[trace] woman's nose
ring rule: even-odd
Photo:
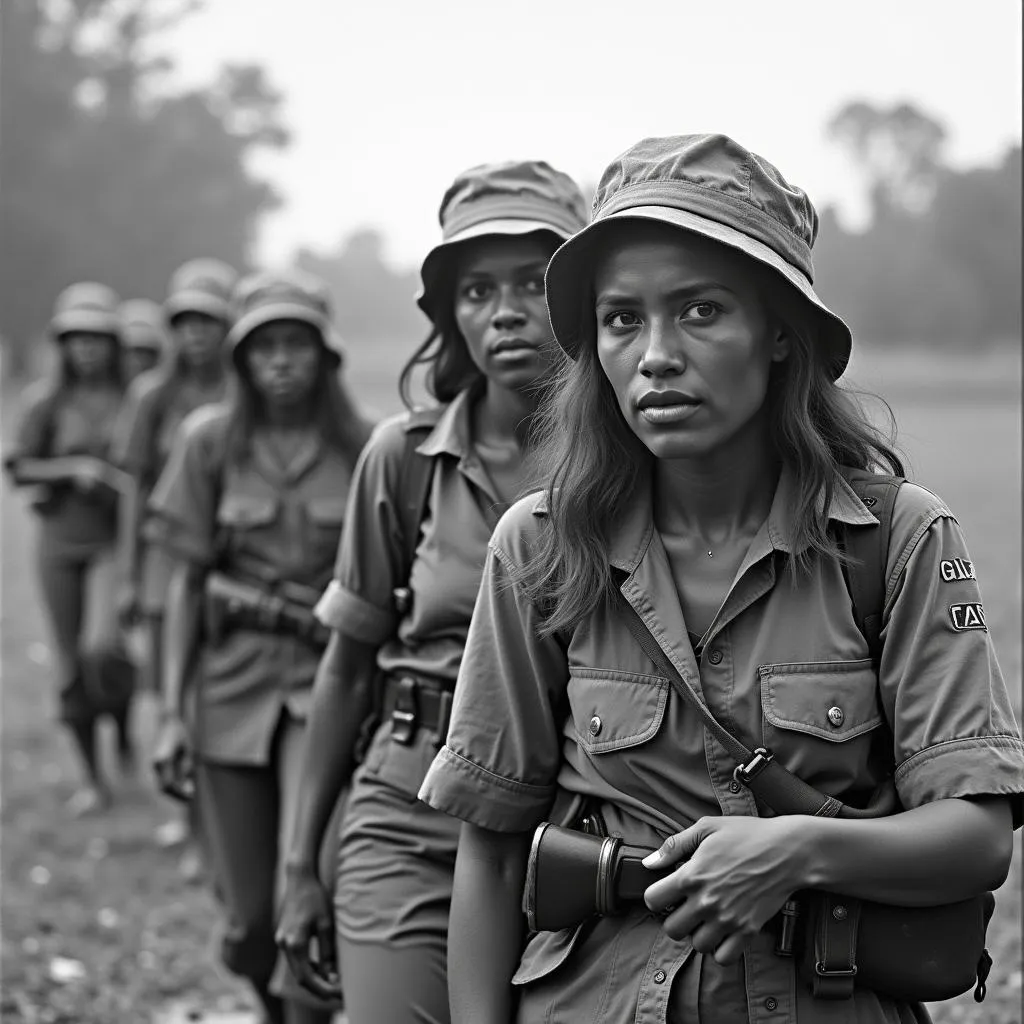
[[[516,297],[512,288],[501,288],[498,293],[497,305],[491,319],[492,326],[500,330],[507,330],[522,326],[526,323],[527,317]]]
[[[646,377],[655,377],[680,374],[685,371],[686,365],[683,349],[670,328],[653,319],[647,337],[647,343],[643,351],[639,364],[639,372]]]

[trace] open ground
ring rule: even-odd
[[[2,495],[2,834],[0,840],[2,939],[0,1018],[7,1024],[148,1024],[170,1014],[182,1021],[190,1011],[241,1011],[250,1006],[244,988],[219,968],[212,939],[216,908],[204,887],[185,883],[176,871],[177,852],[157,848],[152,833],[174,810],[154,793],[144,766],[153,734],[153,704],[143,701],[138,720],[142,766],[139,778],[119,781],[117,807],[104,817],[70,821],[62,810],[77,777],[68,746],[53,723],[49,641],[37,601],[32,569],[32,527],[18,500],[5,488]],[[955,360],[926,356],[919,349],[912,355],[860,357],[850,372],[856,381],[885,395],[895,410],[914,477],[944,497],[957,515],[967,535],[985,599],[987,618],[1020,717],[1021,667],[1021,445],[1019,351]],[[996,963],[985,1004],[977,1006],[969,995],[931,1008],[938,1024],[1018,1024],[1021,1020],[1021,841],[1018,833],[1012,875],[1002,890],[989,937]],[[379,415],[397,410],[394,379],[404,353],[391,348],[352,352],[351,379],[356,396]],[[5,434],[11,425],[12,389],[8,387],[2,409]]]

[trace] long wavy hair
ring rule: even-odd
[[[322,346],[321,363],[310,399],[313,411],[311,419],[326,444],[341,454],[350,468],[354,466],[372,430],[371,424],[360,413],[339,371],[323,372],[331,366],[327,346]],[[253,435],[256,428],[265,422],[264,402],[251,378],[245,359],[237,359],[237,373],[231,377],[225,403],[229,411],[226,431],[228,460],[243,465],[251,456]]]
[[[595,344],[584,345],[575,361],[567,361],[548,390],[537,423],[539,457],[550,511],[537,554],[516,576],[531,598],[547,611],[544,634],[571,631],[604,600],[613,584],[608,558],[608,542],[617,522],[634,499],[636,489],[649,481],[656,460],[623,419],[613,390],[598,360]],[[845,466],[905,475],[903,462],[895,449],[895,420],[887,404],[890,431],[884,432],[869,422],[854,393],[837,385],[820,353],[815,324],[807,302],[773,273],[751,259],[773,325],[787,332],[792,348],[786,360],[772,365],[765,404],[771,441],[779,460],[792,469],[797,485],[793,546],[804,550],[789,563],[795,578],[817,555],[844,558],[829,530],[826,510]],[[593,316],[593,300],[581,314]]]
[[[416,373],[422,366],[426,373],[424,385],[429,394],[440,403],[445,404],[453,400],[460,392],[482,380],[484,376],[472,359],[467,345],[454,321],[454,314],[449,312],[438,316],[427,337],[417,348],[402,368],[399,378],[399,395],[407,409],[414,409],[413,382]]]

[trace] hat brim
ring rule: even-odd
[[[326,318],[316,313],[304,305],[282,302],[261,307],[239,318],[229,330],[226,341],[232,356],[237,358],[239,347],[254,330],[268,323],[283,320],[295,320],[309,325],[317,331],[329,355],[340,365],[343,358],[340,338],[335,332]]]
[[[592,319],[581,316],[590,279],[588,263],[593,254],[593,246],[609,225],[629,220],[658,221],[698,234],[742,252],[774,270],[809,303],[819,322],[826,358],[834,380],[841,376],[849,360],[852,344],[851,330],[818,296],[808,278],[767,245],[732,227],[685,210],[661,206],[631,207],[593,222],[562,245],[553,256],[546,273],[546,294],[551,324],[556,340],[569,357],[575,359],[582,346],[593,338]]]
[[[50,334],[56,339],[71,332],[86,332],[106,334],[112,336],[119,341],[121,337],[121,322],[117,314],[100,310],[78,309],[64,312],[54,316],[50,323]]]
[[[433,321],[439,303],[449,296],[445,284],[454,254],[463,243],[486,236],[519,236],[540,232],[550,233],[563,241],[571,237],[566,231],[545,221],[510,218],[504,218],[484,221],[466,228],[441,242],[428,252],[421,265],[421,288],[416,297],[416,301],[421,310]]]
[[[226,322],[230,320],[231,313],[229,302],[200,291],[185,290],[169,295],[164,304],[164,312],[168,325],[177,317],[186,313],[201,313]]]

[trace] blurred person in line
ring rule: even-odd
[[[170,351],[162,364],[132,381],[116,427],[112,454],[116,464],[136,482],[122,509],[120,532],[123,574],[119,608],[123,623],[141,633],[145,685],[151,692],[160,693],[161,643],[165,603],[172,566],[170,554],[146,533],[160,528],[158,523],[146,522],[145,505],[164,466],[181,423],[193,410],[225,399],[230,372],[223,348],[230,321],[230,301],[238,277],[233,268],[218,259],[200,258],[187,261],[172,274],[161,313],[161,327],[170,337]],[[191,804],[187,815],[173,818],[158,828],[157,839],[162,846],[173,846],[193,838],[181,859],[182,875],[191,878],[199,874],[197,805]]]
[[[125,386],[130,386],[133,381],[141,375],[156,368],[165,361],[169,354],[170,339],[165,328],[163,313],[159,304],[147,299],[131,299],[122,303],[119,309],[119,317],[121,321],[122,361]]]
[[[831,1021],[911,1024],[929,1019],[922,1004],[883,996],[855,979],[831,954],[857,899],[924,908],[978,897],[1005,879],[1012,848],[1012,823],[1020,824],[1024,754],[959,525],[939,497],[909,482],[890,443],[836,383],[850,355],[847,326],[822,304],[810,282],[817,221],[811,201],[770,164],[721,134],[643,139],[608,166],[596,192],[594,220],[555,254],[547,271],[547,296],[556,338],[569,358],[542,421],[547,488],[509,510],[491,540],[446,740],[419,794],[431,806],[462,819],[449,948],[453,1018],[472,1023],[553,1020],[606,1023]],[[591,875],[565,875],[564,890],[592,879],[582,896],[599,915],[528,939],[520,910],[525,881],[528,896],[549,901],[567,893],[528,887],[533,829],[576,803],[571,827],[619,840],[651,854],[618,879],[629,891],[620,913],[601,914]],[[776,917],[795,892],[813,888],[844,895],[825,919],[829,938],[811,984],[829,999],[814,998],[795,958],[776,954]],[[857,532],[870,548],[884,528],[871,510],[892,509],[887,555],[877,558],[878,615],[858,621],[840,539]],[[753,796],[753,779],[773,758],[818,791],[823,812],[773,814]],[[732,756],[696,708],[700,703],[749,749],[765,747],[746,767]],[[863,811],[875,791],[892,793],[894,813],[879,817],[831,817],[839,800]]]
[[[331,327],[326,292],[318,280],[296,273],[261,273],[240,281],[234,296],[235,317],[227,341],[238,382],[227,402],[196,411],[184,422],[148,507],[160,526],[159,539],[175,559],[166,602],[162,722],[154,762],[164,790],[173,795],[196,795],[216,885],[227,916],[222,952],[226,966],[252,983],[267,1021],[306,1024],[329,1021],[337,1001],[317,999],[296,984],[274,942],[275,907],[283,885],[284,851],[303,781],[299,762],[316,670],[328,633],[313,617],[313,607],[331,575],[352,474],[370,430],[340,380],[341,350]],[[324,857],[333,862],[333,844]]]
[[[547,321],[543,272],[554,248],[586,222],[585,203],[574,181],[540,161],[477,166],[458,176],[440,203],[442,241],[423,260],[420,304],[434,327],[402,372],[399,392],[411,409],[410,382],[416,367],[426,366],[428,389],[438,404],[394,417],[376,431],[357,470],[333,580],[317,610],[333,633],[318,672],[310,727],[301,769],[305,781],[290,847],[288,885],[277,935],[298,976],[315,990],[329,990],[333,939],[330,898],[316,878],[316,856],[338,794],[351,777],[352,789],[342,829],[334,904],[340,979],[351,1024],[448,1021],[446,962],[449,906],[459,824],[417,802],[416,793],[442,738],[488,541],[496,520],[531,479],[530,429],[540,390],[560,358]],[[355,771],[361,726],[377,709],[364,762]]]
[[[68,805],[75,814],[107,806],[112,796],[101,769],[97,746],[97,720],[109,713],[116,725],[118,758],[123,772],[131,771],[135,764],[129,723],[134,672],[121,645],[116,614],[118,503],[127,481],[111,464],[110,453],[115,423],[124,395],[118,295],[105,285],[85,281],[66,288],[57,299],[48,333],[60,352],[54,375],[27,389],[13,447],[5,455],[5,466],[16,486],[33,487],[31,504],[39,522],[36,562],[37,580],[55,640],[60,719],[71,733],[88,779]]]

